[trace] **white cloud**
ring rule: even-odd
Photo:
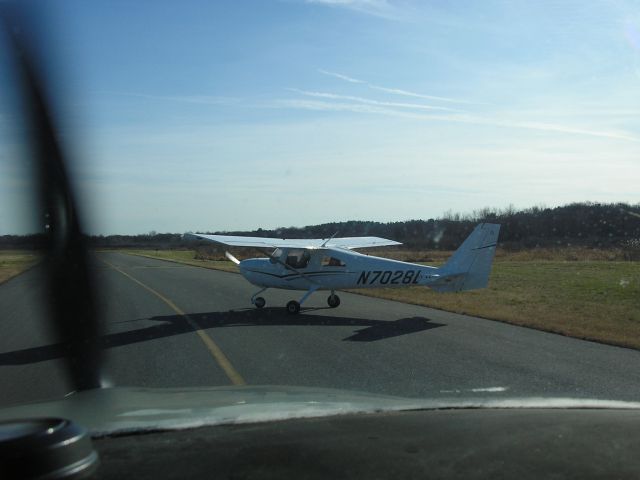
[[[367,103],[353,103],[290,99],[277,101],[273,104],[278,107],[292,108],[321,111],[348,111],[356,113],[370,113],[398,117],[410,118],[418,120],[461,123],[540,131],[580,135],[594,137],[598,137],[635,142],[640,142],[639,138],[628,132],[624,131],[584,128],[567,125],[523,120],[511,119],[504,116],[500,117],[483,117],[478,115],[458,114],[425,114],[398,110],[381,102],[371,101]],[[348,99],[348,96],[333,95],[337,98]]]
[[[396,88],[388,88],[372,84],[366,81],[357,79],[340,73],[319,69],[318,72],[330,76],[343,80],[350,83],[363,84],[372,89],[396,95],[412,97],[445,102],[465,104],[479,104],[475,102],[447,97],[428,95]]]
[[[342,8],[374,16],[391,20],[397,20],[401,18],[401,11],[397,6],[393,5],[387,0],[306,0],[306,4],[314,4],[337,8]]]
[[[422,94],[400,89],[383,87],[371,84],[367,84],[369,88],[397,95],[404,96],[447,102],[465,104],[477,104],[476,102],[472,102],[464,100],[457,99],[445,97],[435,96]]]
[[[292,91],[306,96],[339,100],[344,100],[371,105],[412,109],[435,111],[447,111],[454,112],[459,110],[444,107],[421,104],[413,103],[389,102],[370,99],[354,96],[342,95],[324,92],[315,92],[296,89],[288,89]]]
[[[392,116],[403,116],[401,112],[397,112],[391,109],[379,107],[372,105],[348,103],[332,102],[313,100],[291,99],[281,99],[273,102],[272,105],[279,108],[289,108],[320,111],[346,111],[358,113],[367,113],[384,114]]]
[[[364,81],[350,77],[346,75],[321,69],[318,69],[318,72],[328,76],[331,76],[351,83],[362,84],[367,82],[364,82]]]

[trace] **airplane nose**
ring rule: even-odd
[[[246,276],[247,270],[247,263],[246,265],[247,260],[244,260],[239,263],[238,267],[240,271],[240,273],[244,276]]]
[[[238,266],[241,274],[250,282],[254,283],[253,282],[256,276],[252,270],[258,269],[258,264],[260,261],[260,259],[248,259],[240,262]]]

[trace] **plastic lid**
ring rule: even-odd
[[[98,463],[98,455],[94,449],[87,430],[67,420],[59,418],[37,418],[33,419],[19,419],[0,423],[0,478],[4,479],[71,479],[84,478],[94,472]]]

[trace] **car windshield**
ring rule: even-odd
[[[415,0],[286,0],[155,2],[57,0],[32,10],[39,33],[39,63],[87,241],[95,308],[102,328],[95,345],[104,353],[101,370],[106,385],[158,388],[258,386],[329,388],[422,399],[582,398],[640,401],[640,122],[640,15],[637,2],[542,1],[426,2]],[[54,222],[38,205],[36,172],[28,168],[30,128],[21,122],[20,84],[3,39],[0,70],[0,323],[0,406],[64,397],[75,388],[68,371],[66,339],[53,327],[44,275],[53,263],[38,253]],[[83,293],[66,291],[66,299],[81,305],[92,300]],[[78,265],[59,252],[58,260],[71,272]],[[209,238],[184,233],[233,236]]]

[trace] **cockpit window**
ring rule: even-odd
[[[322,259],[322,263],[321,264],[324,268],[324,266],[335,267],[342,267],[346,266],[344,262],[341,260],[334,257],[326,256]]]
[[[297,269],[306,268],[308,264],[310,259],[310,255],[308,251],[303,249],[297,249],[293,250],[290,250],[286,260],[286,264],[292,267]]]

